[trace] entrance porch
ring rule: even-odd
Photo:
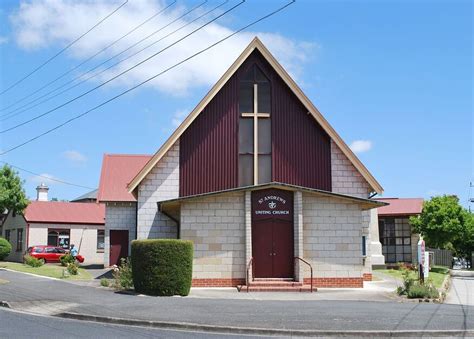
[[[369,254],[364,252],[363,242],[369,241],[369,219],[364,217],[368,209],[378,206],[377,202],[334,193],[277,183],[273,183],[163,201],[159,203],[159,212],[177,222],[179,238],[194,241],[193,286],[198,287],[221,286],[251,286],[260,290],[266,290],[271,287],[277,290],[297,289],[306,291],[312,283],[314,287],[363,287],[364,274],[371,274]]]

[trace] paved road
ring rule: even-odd
[[[0,300],[9,301],[14,308],[35,312],[53,314],[63,312],[73,312],[93,315],[156,321],[181,322],[227,326],[270,328],[274,329],[323,330],[454,330],[474,329],[474,307],[467,306],[408,302],[404,303],[394,302],[307,300],[289,301],[187,298],[177,297],[147,297],[118,294],[109,290],[80,286],[56,280],[50,280],[17,273],[0,270],[0,278],[11,282],[0,286]]]
[[[450,304],[466,305],[470,306],[474,306],[474,276],[470,277],[466,276],[467,277],[452,277],[452,285],[445,301],[445,303]]]
[[[111,325],[50,317],[32,315],[11,311],[7,309],[0,309],[0,338],[30,339],[32,338],[44,339],[88,338],[184,338],[221,338],[225,335],[220,335],[195,332],[176,331],[153,329],[129,326]],[[237,338],[237,336],[227,335],[224,337]]]

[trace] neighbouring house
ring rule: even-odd
[[[21,262],[27,248],[36,245],[48,245],[66,248],[73,244],[77,246],[80,252],[85,258],[85,265],[99,265],[103,264],[105,234],[104,229],[105,205],[95,203],[80,203],[48,201],[48,187],[42,183],[37,189],[37,200],[29,203],[23,214],[14,214],[9,212],[3,226],[3,236],[12,244],[12,252],[6,260]]]
[[[128,256],[130,252],[130,244],[131,240],[136,239],[137,217],[137,200],[135,196],[128,192],[127,185],[146,163],[150,160],[151,156],[146,155],[104,154],[97,197],[98,202],[105,204],[106,208],[105,216],[105,241],[104,262],[106,266],[116,265],[120,263],[120,259]]]
[[[401,262],[410,263],[415,263],[417,260],[417,244],[419,240],[419,234],[415,233],[409,221],[409,217],[420,215],[423,208],[423,198],[377,198],[377,200],[389,204],[377,209],[378,219],[378,225],[380,241],[382,245],[382,252],[385,258],[386,264],[393,264]]]
[[[98,189],[95,189],[70,201],[70,202],[74,202],[89,203],[97,202],[97,197]]]
[[[105,155],[97,200],[106,203],[106,263],[114,264],[119,256],[127,256],[131,239],[172,238],[191,240],[194,244],[193,286],[234,286],[245,283],[247,273],[251,280],[286,280],[309,283],[311,278],[309,268],[300,258],[309,263],[314,271],[313,282],[318,287],[363,287],[363,280],[371,279],[373,254],[383,261],[378,237],[371,239],[377,224],[371,220],[371,210],[386,204],[370,198],[384,191],[381,186],[258,38],[255,38],[196,107],[153,156]],[[113,255],[119,243],[122,254]]]

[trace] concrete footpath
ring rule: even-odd
[[[453,271],[451,283],[451,287],[445,300],[445,304],[454,304],[470,306],[474,306],[474,271]]]
[[[10,282],[0,285],[0,300],[6,302],[13,309],[34,313],[95,321],[123,324],[227,333],[274,335],[351,335],[382,336],[391,335],[418,336],[422,335],[433,336],[474,336],[474,307],[470,306],[441,304],[386,301],[317,300],[309,298],[309,294],[298,294],[307,299],[297,300],[266,300],[263,292],[250,299],[237,299],[220,296],[211,298],[197,297],[154,297],[120,294],[107,289],[84,286],[12,272],[0,270],[0,278]]]

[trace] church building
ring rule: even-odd
[[[384,191],[381,186],[257,37],[255,38],[195,108],[153,156],[105,156],[97,200],[106,204],[106,244],[105,263],[111,265],[129,253],[129,244],[133,239],[172,238],[191,240],[194,244],[193,286],[230,286],[245,285],[247,279],[251,282],[271,280],[308,284],[312,281],[315,287],[363,287],[363,281],[371,278],[371,242],[380,240],[371,238],[371,217],[371,210],[386,204],[369,198]]]

